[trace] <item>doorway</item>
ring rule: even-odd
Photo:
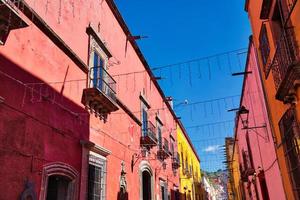
[[[46,200],[66,200],[68,199],[68,195],[69,185],[71,180],[64,176],[56,175],[54,175],[49,177],[48,182],[47,191]]]
[[[151,178],[152,178],[150,173],[147,171],[143,171],[142,174],[142,194],[143,200],[151,200],[152,198],[151,194],[152,194],[151,182]]]

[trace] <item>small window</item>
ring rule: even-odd
[[[106,161],[105,159],[91,154],[89,158],[89,162],[88,179],[88,200],[105,200],[106,194],[105,196],[106,182]]]
[[[157,127],[158,141],[159,147],[162,148],[163,147],[162,134],[162,125],[157,119]]]
[[[174,145],[175,141],[171,138],[170,137],[171,148],[171,152],[172,156],[175,156],[175,150],[173,149],[175,149]]]
[[[182,173],[185,174],[185,165],[183,153],[182,151],[184,150],[181,151],[181,155],[180,158],[181,156],[181,161]],[[182,149],[182,148],[181,147],[181,149]]]
[[[91,80],[93,87],[100,88],[102,92],[103,84],[103,78],[104,72],[103,74],[104,64],[104,60],[95,50],[93,53],[93,63],[90,69],[91,76]]]
[[[147,134],[147,130],[153,127],[148,127],[148,120],[149,122],[148,115],[148,110],[150,107],[150,106],[147,101],[145,97],[142,95],[140,95],[141,105],[141,113],[142,129],[142,136],[145,136]]]
[[[262,26],[260,35],[259,40],[260,44],[259,47],[261,54],[262,60],[265,67],[266,67],[267,62],[269,57],[270,51],[269,40],[267,34],[266,26],[264,23]]]
[[[142,133],[144,137],[147,133],[148,127],[148,115],[147,110],[143,105],[142,110]]]

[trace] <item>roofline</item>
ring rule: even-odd
[[[166,97],[163,91],[159,85],[152,71],[151,70],[149,65],[142,53],[135,40],[129,40],[130,43],[134,49],[142,63],[146,69],[147,72],[154,84],[164,101],[165,98],[166,100]],[[127,37],[131,37],[132,35],[122,16],[113,0],[106,0],[107,3],[124,32]],[[186,133],[186,131],[183,125],[179,119],[177,117],[169,102],[165,101],[165,103],[167,106],[177,124],[179,124],[179,125],[188,141],[192,148],[199,162],[200,162],[200,159],[189,137]]]
[[[200,159],[193,145],[193,144],[190,139],[186,131],[186,130],[183,125],[181,121],[180,120],[176,120],[178,121],[178,125],[179,125],[183,133],[191,147],[199,162],[200,164]]]
[[[147,72],[160,94],[163,99],[166,99],[166,97],[161,88],[156,80],[154,75],[151,70],[150,67],[142,53],[135,40],[128,40],[134,49],[138,56],[140,60],[146,69]],[[107,3],[110,8],[113,12],[113,13],[117,20],[127,37],[131,37],[132,35],[122,16],[113,0],[106,0]],[[169,110],[173,116],[176,121],[177,121],[177,117],[171,106],[168,102],[165,102]]]
[[[250,56],[251,51],[251,47],[253,44],[253,37],[254,36],[250,35],[249,38],[248,50],[246,63],[245,66],[245,72],[247,72]],[[240,99],[240,103],[239,107],[240,107],[242,106],[242,102],[244,93],[246,80],[247,74],[244,75],[244,76],[242,88],[242,91]],[[234,154],[237,136],[238,124],[238,120],[236,117],[235,122],[235,128],[234,139],[233,154]],[[237,113],[236,116],[237,118]],[[233,156],[232,159],[233,161]],[[249,0],[245,0],[247,1]]]

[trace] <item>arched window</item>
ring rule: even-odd
[[[50,163],[45,166],[43,170],[42,185],[40,196],[40,200],[73,200],[77,199],[78,195],[78,179],[79,175],[77,171],[71,166],[67,164],[59,162],[54,162],[56,163]]]

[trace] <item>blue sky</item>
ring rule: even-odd
[[[133,35],[141,35],[148,36],[148,38],[137,42],[151,67],[161,66],[199,58],[248,47],[248,39],[251,34],[247,14],[244,10],[244,1],[240,0],[219,1],[201,0],[115,0]],[[161,76],[164,80],[158,81],[167,95],[174,97],[174,105],[181,105],[176,107],[175,111],[181,118],[200,156],[202,168],[212,171],[222,167],[223,154],[221,149],[224,142],[224,137],[233,134],[233,113],[228,113],[227,110],[238,106],[239,102],[238,96],[241,92],[242,77],[232,77],[231,72],[243,71],[245,60],[245,49],[240,51],[200,60],[182,65],[174,65],[168,68],[154,71],[157,76]],[[192,103],[206,101],[206,103],[194,104]],[[187,128],[200,125],[205,125],[195,128]],[[181,104],[187,99],[188,104]],[[212,103],[211,99],[218,99]]]

